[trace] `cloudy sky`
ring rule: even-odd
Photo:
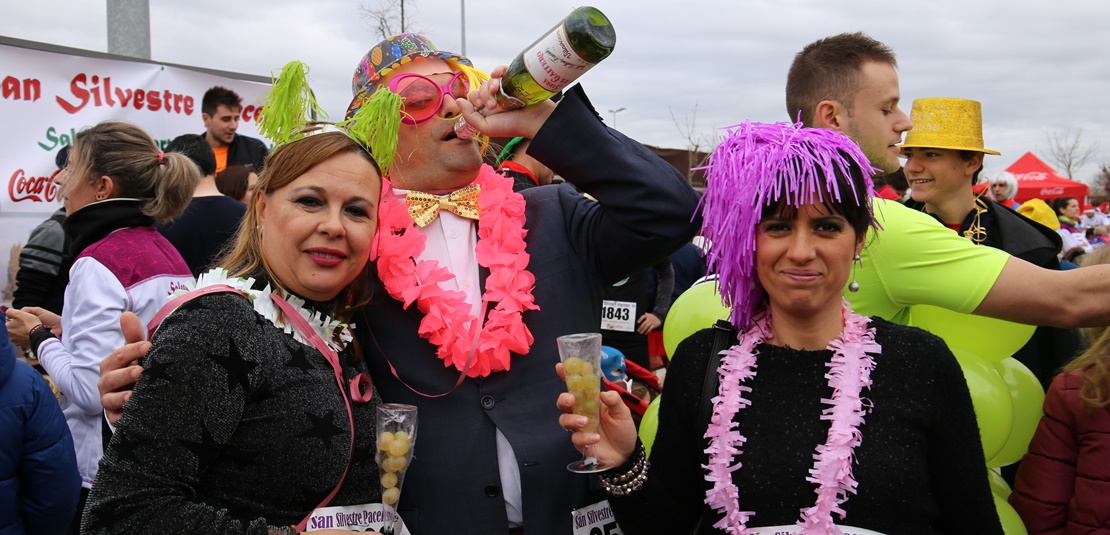
[[[615,25],[618,38],[615,53],[581,80],[598,111],[611,123],[615,115],[617,129],[643,142],[668,147],[685,148],[688,138],[715,139],[715,129],[747,120],[774,121],[787,120],[783,94],[786,72],[793,55],[810,41],[836,33],[861,30],[893,47],[899,58],[903,107],[908,113],[913,99],[924,97],[962,97],[983,101],[986,146],[1003,154],[987,157],[987,172],[999,171],[1030,150],[1050,163],[1046,133],[1082,133],[1083,143],[1099,143],[1098,157],[1075,175],[1088,180],[1101,162],[1110,162],[1110,67],[1110,2],[1103,0],[945,0],[913,2],[858,0],[593,0]],[[379,0],[150,0],[152,60],[267,76],[292,58],[309,63],[314,87],[332,118],[341,116],[349,100],[351,74],[359,58],[381,38],[362,10],[378,6]],[[465,52],[483,70],[505,63],[578,4],[557,1],[407,0],[410,28],[428,34],[441,49],[463,50],[461,14],[465,2]],[[0,35],[98,51],[107,51],[105,2],[98,0],[0,0]]]

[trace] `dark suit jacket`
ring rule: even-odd
[[[600,201],[587,200],[567,184],[525,189],[529,269],[536,277],[534,297],[541,310],[525,312],[524,320],[536,339],[528,355],[514,355],[510,370],[479,379],[467,379],[447,396],[430,398],[415,394],[396,377],[426,395],[450,391],[461,374],[435,357],[435,348],[416,334],[421,315],[414,307],[406,311],[379,288],[356,331],[376,384],[385,402],[415,404],[419,409],[415,456],[404,480],[399,511],[413,534],[502,534],[508,530],[497,457],[495,433],[499,429],[512,445],[521,476],[524,526],[529,535],[572,533],[571,510],[600,500],[602,496],[590,492],[592,477],[568,472],[566,464],[581,457],[559,425],[555,400],[566,388],[553,369],[559,359],[554,338],[564,334],[599,331],[602,288],[665,257],[691,239],[701,222],[693,217],[698,197],[681,174],[641,145],[604,126],[581,90],[575,87],[559,105],[532,142],[528,153]]]
[[[238,165],[251,165],[256,173],[260,173],[265,159],[269,150],[263,141],[252,137],[236,134],[229,146],[228,150],[226,166],[228,167]],[[207,132],[201,132],[200,135],[205,136]]]

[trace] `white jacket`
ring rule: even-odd
[[[65,292],[65,304],[62,316],[63,337],[50,339],[39,345],[37,352],[39,360],[63,394],[61,405],[74,440],[83,487],[91,488],[103,450],[101,424],[104,418],[97,387],[100,361],[125,343],[119,323],[122,312],[134,312],[145,325],[168,299],[169,294],[193,280],[189,269],[175,249],[152,227],[135,227],[118,230],[83,250],[70,269],[70,281]]]

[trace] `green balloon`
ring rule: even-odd
[[[1008,504],[1006,500],[994,493],[993,498],[997,511],[1006,535],[1029,535],[1023,522],[1017,512]]]
[[[1026,452],[1043,414],[1043,405],[1045,394],[1037,377],[1024,365],[1012,357],[1008,357],[995,364],[994,368],[1009,389],[1013,407],[1013,423],[1010,435],[997,455],[988,458],[987,465],[991,467],[1004,466],[1018,462]]]
[[[1004,501],[1007,500],[1011,492],[1011,489],[999,472],[994,469],[989,468],[987,469],[988,479],[992,493],[992,494],[1003,499]]]
[[[684,292],[673,303],[667,315],[663,335],[665,349],[668,356],[673,357],[680,342],[691,335],[700,330],[712,327],[720,319],[728,320],[731,309],[721,304],[721,297],[717,290],[717,282],[712,280],[697,284]]]
[[[972,400],[981,437],[985,459],[991,459],[999,453],[1011,433],[1014,414],[1014,410],[1008,387],[993,367],[973,358],[967,356],[968,352],[962,348],[951,347],[963,371]]]
[[[988,364],[992,364],[1012,355],[1028,342],[1036,327],[997,319],[960,313],[928,305],[915,305],[910,308],[909,325],[924,329],[942,338],[950,347],[958,346],[967,351],[966,356]]]
[[[662,397],[661,395],[655,398],[649,405],[644,414],[641,420],[638,432],[639,437],[645,449],[646,455],[650,457],[652,447],[656,434],[658,423],[658,412]]]

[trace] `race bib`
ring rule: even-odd
[[[603,300],[601,328],[603,330],[631,332],[635,331],[636,311],[636,303],[610,300]]]
[[[624,535],[617,524],[610,505],[606,499],[598,503],[572,511],[573,524],[574,528],[573,535]]]
[[[748,528],[748,533],[754,535],[800,535],[801,531],[797,525],[781,525],[779,526],[773,526],[752,528]],[[849,526],[841,525],[836,525],[844,535],[885,535],[881,533],[871,530]]]
[[[304,532],[309,532],[327,529],[340,529],[355,532],[365,532],[376,531],[386,535],[410,535],[402,520],[390,506],[378,503],[374,504],[326,507],[316,509],[309,518]]]

